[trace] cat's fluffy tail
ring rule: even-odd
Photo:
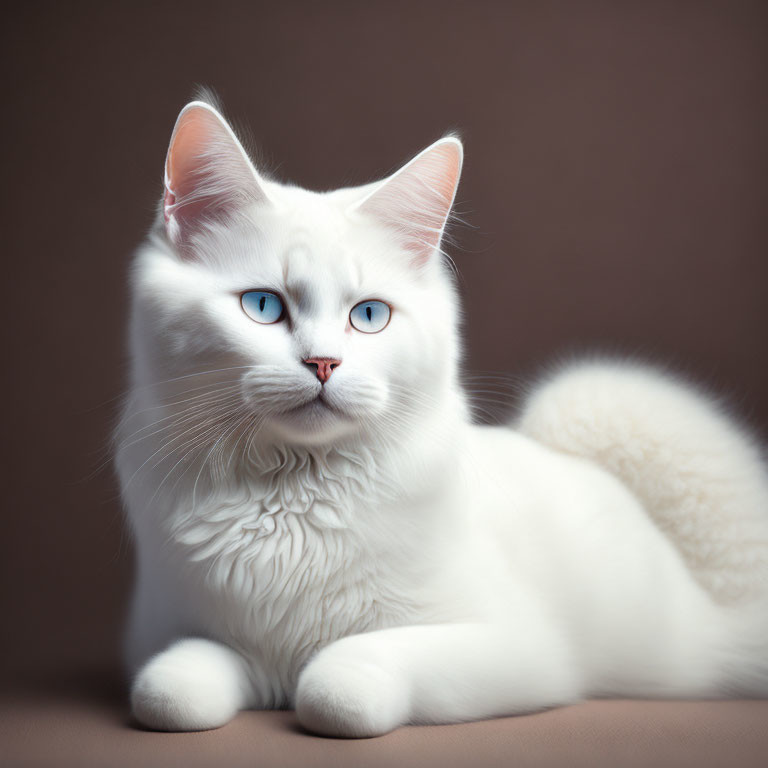
[[[526,403],[518,426],[522,432],[558,450],[590,459],[619,477],[635,493],[659,527],[672,539],[697,579],[720,603],[735,604],[768,597],[768,473],[758,446],[710,400],[660,372],[631,364],[592,362],[568,366],[537,388]]]

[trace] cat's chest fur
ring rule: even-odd
[[[372,457],[302,456],[285,453],[270,466],[220,488],[169,517],[166,529],[184,578],[198,586],[197,619],[207,625],[201,629],[213,633],[272,670],[277,664],[281,687],[289,689],[298,670],[315,649],[340,637],[412,618],[417,609],[404,584],[372,550],[369,531],[360,531],[361,519],[375,499],[379,499]]]

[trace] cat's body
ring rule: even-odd
[[[532,710],[591,696],[707,696],[768,694],[768,480],[757,449],[707,401],[658,374],[629,366],[597,363],[574,366],[533,392],[517,428],[473,426],[458,378],[457,298],[437,248],[460,170],[460,145],[452,139],[439,142],[381,185],[320,195],[247,176],[240,148],[212,108],[199,103],[183,111],[169,155],[165,212],[134,269],[132,393],[118,435],[118,467],[139,557],[127,652],[136,676],[132,697],[135,715],[151,727],[186,730],[219,726],[247,707],[295,706],[304,725],[326,734],[374,736],[406,722],[449,722]],[[264,326],[244,315],[237,297],[251,288],[281,293],[285,317]],[[392,320],[380,333],[359,333],[344,319],[352,306],[368,298],[389,302]],[[173,208],[187,194],[187,220]],[[192,191],[178,191],[192,177]]]

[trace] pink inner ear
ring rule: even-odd
[[[166,160],[163,207],[167,230],[173,241],[178,243],[207,217],[218,217],[231,213],[236,206],[247,200],[264,200],[255,172],[236,138],[220,116],[204,104],[191,104],[183,110],[176,124]]]
[[[184,111],[180,117],[173,136],[166,163],[166,180],[174,194],[179,197],[184,197],[195,186],[196,176],[205,165],[204,158],[207,150],[214,145],[223,128],[221,121],[210,111],[203,107],[193,107]]]
[[[193,107],[187,109],[181,114],[174,132],[167,156],[165,174],[164,215],[167,223],[173,219],[174,231],[185,225],[189,226],[201,217],[207,207],[216,204],[206,193],[206,188],[210,186],[215,167],[206,155],[217,142],[216,135],[223,128],[217,117],[204,107]]]
[[[363,212],[373,215],[400,235],[405,248],[413,253],[417,263],[425,263],[439,245],[443,230],[452,205],[461,170],[462,158],[461,146],[458,141],[447,139],[430,147],[382,184],[360,207]]]
[[[424,239],[431,249],[437,247],[452,204],[459,178],[461,159],[456,145],[452,143],[437,147],[418,161],[415,165],[414,171],[417,175],[419,184],[423,185],[424,209],[415,211],[414,223],[424,234]]]

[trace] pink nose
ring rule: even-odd
[[[310,358],[302,360],[304,363],[311,366],[316,366],[316,376],[323,384],[327,382],[335,368],[337,368],[341,363],[342,360],[322,357],[324,358]]]

